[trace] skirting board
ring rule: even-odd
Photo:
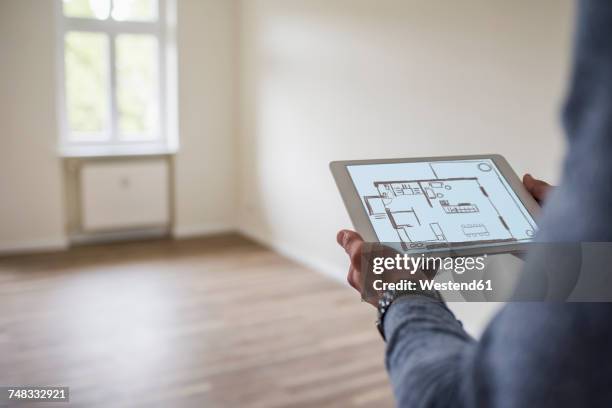
[[[168,230],[165,226],[158,228],[153,228],[124,231],[84,234],[78,234],[70,237],[70,240],[66,237],[10,242],[0,242],[0,255],[9,255],[59,251],[66,250],[70,244],[88,244],[130,240],[137,239],[160,238],[168,235]],[[171,232],[173,238],[178,239],[205,236],[237,231],[233,226],[226,224],[209,224],[200,226],[178,227]]]
[[[175,226],[173,229],[172,234],[172,238],[179,239],[197,237],[212,235],[223,233],[236,232],[236,228],[230,224],[224,223],[212,223],[210,224],[197,225],[181,226]]]
[[[68,247],[68,240],[64,237],[57,237],[55,238],[42,239],[14,242],[0,242],[0,255],[8,255],[28,253],[48,252],[52,252],[64,250]]]
[[[345,269],[314,256],[310,256],[299,249],[285,243],[280,243],[261,234],[245,228],[240,228],[238,232],[248,238],[272,249],[282,255],[294,261],[342,283],[347,284],[346,278],[346,274],[348,270],[348,263]]]
[[[168,227],[163,227],[156,227],[128,230],[124,230],[78,234],[74,235],[70,237],[70,243],[74,245],[87,244],[93,244],[115,242],[136,240],[145,239],[152,239],[168,237],[169,233]]]

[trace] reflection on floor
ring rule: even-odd
[[[392,398],[383,365],[383,346],[374,327],[375,313],[350,290],[237,235],[175,242],[162,241],[83,247],[64,253],[0,258],[0,385],[60,385],[71,387],[70,406],[89,407],[145,406],[150,407],[307,407],[393,406]]]

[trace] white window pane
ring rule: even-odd
[[[110,0],[63,0],[63,9],[64,15],[68,17],[87,18],[92,18],[101,20],[108,19],[110,12]]]
[[[117,106],[118,110],[118,126],[121,139],[138,140],[148,140],[158,138],[159,134],[158,129],[159,106],[158,43],[156,37],[149,35],[141,35],[123,34],[116,37]]]
[[[108,135],[107,126],[109,114],[108,101],[108,39],[105,34],[97,33],[71,32],[65,35],[65,75],[66,105],[68,125],[72,139],[87,140],[98,140],[103,139]]]
[[[156,0],[114,0],[112,14],[113,19],[120,21],[151,21],[156,20],[158,16],[157,9],[158,5]]]

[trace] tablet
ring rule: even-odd
[[[366,241],[373,242],[394,243],[405,252],[444,252],[456,255],[468,255],[525,251],[527,243],[532,241],[537,229],[535,217],[539,207],[505,159],[499,155],[462,156],[348,161],[336,161],[329,164],[354,227]]]

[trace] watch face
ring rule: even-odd
[[[377,328],[383,339],[386,341],[384,330],[384,317],[389,307],[394,299],[394,295],[392,292],[386,291],[381,296],[378,302],[378,319],[376,323]]]

